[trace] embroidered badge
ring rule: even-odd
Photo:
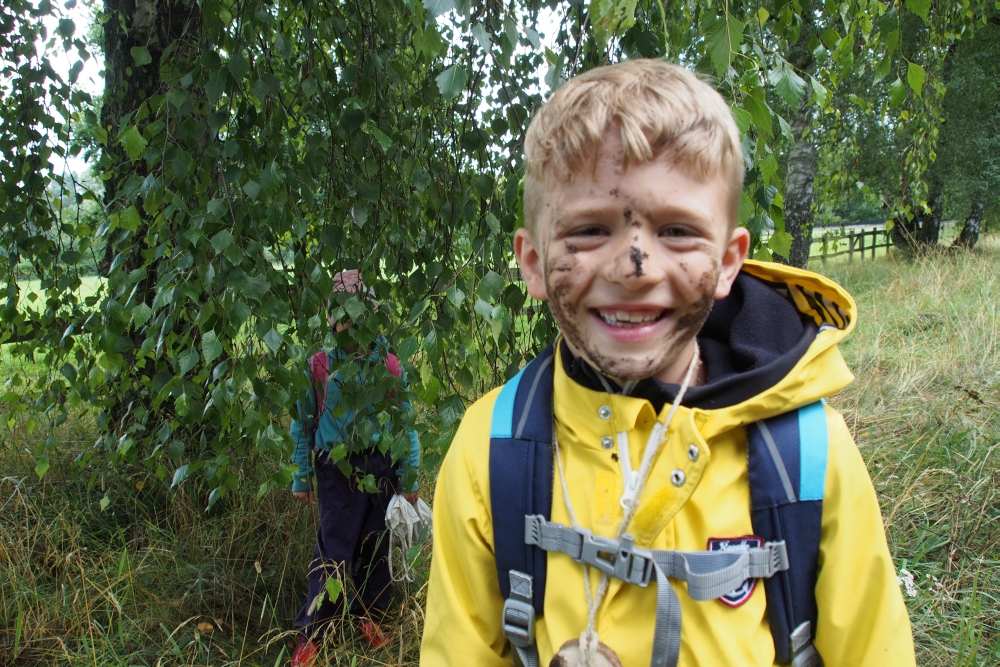
[[[708,551],[747,551],[752,548],[758,548],[763,546],[764,540],[756,535],[730,538],[709,538],[708,543]],[[757,579],[748,579],[737,589],[719,598],[719,601],[731,607],[739,607],[749,600],[757,584]]]

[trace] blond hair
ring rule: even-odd
[[[718,175],[728,179],[730,188],[731,228],[736,226],[744,174],[740,136],[728,105],[712,87],[687,69],[661,60],[639,59],[593,69],[569,80],[535,114],[525,137],[526,176],[524,186],[525,226],[533,230],[543,203],[546,186],[554,182],[568,182],[573,176],[594,165],[606,132],[613,129],[621,133],[623,167],[645,163],[661,157],[703,179]]]

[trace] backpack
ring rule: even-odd
[[[815,596],[828,445],[828,430],[822,401],[747,426],[751,519],[754,532],[764,544],[744,551],[650,551],[636,548],[627,534],[620,542],[549,522],[552,502],[554,346],[550,345],[502,388],[493,408],[490,435],[490,488],[496,564],[501,593],[505,599],[501,628],[526,667],[535,667],[539,661],[534,639],[534,620],[543,613],[548,551],[559,551],[619,579],[644,587],[656,573],[658,602],[652,666],[674,667],[679,654],[681,620],[679,603],[668,578],[685,579],[690,597],[701,601],[721,598],[751,579],[763,578],[768,612],[777,662],[795,667],[819,667],[823,664],[813,645],[817,612]]]

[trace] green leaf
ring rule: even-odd
[[[253,180],[248,180],[244,185],[242,189],[247,196],[252,200],[255,201],[260,193],[261,187],[259,183]]]
[[[209,79],[205,86],[206,95],[207,95],[210,103],[215,104],[222,97],[225,88],[223,79],[219,76],[216,76]]]
[[[736,107],[731,107],[732,114],[740,133],[745,135],[748,131],[753,121],[752,115],[747,110]]]
[[[436,77],[436,82],[439,90],[446,101],[450,101],[456,98],[463,90],[468,80],[468,76],[466,70],[462,67],[456,64],[446,70]]]
[[[134,233],[138,230],[141,224],[141,218],[135,206],[134,205],[127,208],[119,214],[117,221],[117,227]]]
[[[147,140],[145,139],[134,125],[128,125],[118,137],[118,142],[125,150],[130,160],[135,161],[142,157],[148,144]]]
[[[242,53],[236,53],[229,59],[228,66],[229,71],[238,82],[240,80],[246,75],[249,70],[249,64]]]
[[[413,173],[410,180],[413,185],[419,192],[423,192],[431,183],[431,176],[424,168],[418,168]]]
[[[332,576],[327,578],[324,587],[330,603],[336,602],[340,596],[342,591],[342,582],[337,578]]]
[[[907,82],[918,97],[922,97],[922,89],[925,79],[925,71],[921,66],[912,62],[908,62],[907,69]]]
[[[892,57],[888,55],[882,59],[875,68],[873,77],[875,82],[881,81],[891,73],[892,61]]]
[[[138,46],[130,48],[130,52],[132,57],[137,66],[143,66],[152,63],[152,58],[146,46]]]
[[[482,23],[478,23],[472,27],[471,31],[472,35],[481,48],[485,51],[491,50],[492,44],[489,34],[485,27]]]
[[[363,315],[367,313],[367,309],[363,302],[355,296],[352,296],[344,305],[344,307],[352,321],[357,322]]]
[[[181,375],[186,375],[198,362],[200,357],[196,349],[192,347],[181,353],[178,357]]]
[[[434,24],[432,24],[421,30],[416,31],[413,39],[413,43],[418,52],[424,54],[428,62],[439,56],[444,55],[447,51],[447,46],[441,37]]]
[[[228,230],[224,229],[215,234],[212,238],[210,242],[213,248],[217,254],[221,254],[233,241],[233,234]]]
[[[223,348],[214,330],[210,330],[203,335],[202,340],[202,353],[204,358],[205,364],[209,364],[221,355]]]
[[[726,17],[710,17],[704,21],[702,27],[709,53],[714,67],[719,77],[723,79],[727,76],[734,52],[738,52],[743,36],[744,24],[727,12]]]
[[[410,358],[419,348],[419,341],[415,336],[411,336],[403,341],[399,346],[398,351],[398,356],[401,361],[404,362]]]
[[[47,454],[42,454],[39,458],[34,469],[40,481],[43,479],[50,466],[49,458]]]
[[[498,299],[505,285],[505,280],[498,274],[491,269],[483,278],[480,284],[486,289],[489,295],[494,301]]]
[[[150,318],[153,311],[146,303],[141,303],[131,310],[131,320],[135,326],[141,328]]]
[[[810,77],[810,81],[813,92],[816,105],[821,108],[825,107],[829,98],[829,92],[818,79],[814,77]]]
[[[273,327],[264,335],[263,340],[267,347],[271,350],[272,354],[276,354],[280,348],[283,341],[283,336]]]
[[[594,32],[594,40],[601,51],[605,51],[613,36],[621,36],[631,27],[635,24],[635,12],[638,0],[591,0],[588,11]]]
[[[438,17],[455,8],[454,0],[423,0],[424,7],[430,16],[436,19]]]
[[[922,18],[926,22],[928,18],[928,13],[931,6],[931,0],[906,0],[906,8],[911,12]]]
[[[889,95],[890,107],[897,107],[905,100],[906,94],[906,90],[902,81],[897,77],[895,81],[890,84],[889,89]]]
[[[110,505],[111,501],[109,497],[106,493],[99,502],[99,504],[101,511],[105,511]]]
[[[782,60],[778,66],[771,71],[768,76],[769,81],[774,87],[775,93],[792,109],[798,109],[806,89],[806,82]]]
[[[758,131],[767,138],[773,137],[773,118],[772,113],[763,96],[763,91],[759,89],[755,89],[753,93],[749,94],[744,97],[743,106],[749,112]]]
[[[182,482],[188,477],[190,470],[188,465],[184,465],[177,468],[174,474],[172,479],[171,488],[175,487]]]
[[[377,141],[383,153],[386,153],[392,144],[391,139],[375,125],[374,121],[367,119],[362,125],[362,130]]]
[[[767,244],[769,248],[773,253],[788,259],[793,239],[791,235],[783,230],[776,229],[769,239]]]
[[[67,40],[71,38],[75,31],[75,23],[70,19],[60,19],[57,26],[56,31],[60,36]]]

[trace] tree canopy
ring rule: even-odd
[[[994,11],[990,3],[967,0],[940,7],[925,0],[886,3],[866,0],[735,2],[636,0],[397,0],[283,2],[279,0],[106,0],[98,21],[105,66],[105,94],[97,101],[72,86],[82,64],[63,82],[48,62],[56,51],[83,60],[94,47],[66,17],[50,36],[39,18],[60,13],[51,3],[13,0],[0,8],[0,179],[0,262],[7,286],[0,340],[39,369],[9,378],[3,400],[41,433],[36,472],[44,476],[54,442],[49,434],[72,410],[93,410],[102,436],[79,460],[142,461],[175,485],[197,472],[217,499],[240,484],[238,459],[254,452],[275,459],[275,474],[260,493],[290,480],[284,419],[306,387],[305,359],[331,338],[326,316],[354,323],[353,337],[366,346],[382,334],[392,341],[408,373],[417,413],[399,410],[400,385],[387,372],[345,391],[377,407],[383,447],[403,451],[402,424],[417,424],[429,451],[443,453],[468,401],[511,376],[556,333],[546,309],[529,300],[514,265],[509,239],[519,220],[522,138],[533,111],[570,75],[604,63],[635,57],[667,57],[711,77],[730,104],[742,134],[748,174],[739,217],[753,235],[755,258],[788,257],[793,238],[785,228],[786,158],[791,147],[806,140],[820,146],[818,191],[842,192],[852,173],[850,146],[869,148],[868,134],[883,142],[878,158],[903,167],[894,193],[882,193],[887,206],[905,216],[927,205],[925,174],[938,156],[942,112],[948,115],[947,53],[977,35]],[[50,156],[89,150],[103,191],[62,181],[50,164]],[[375,300],[331,291],[334,272],[358,267]],[[80,297],[82,280],[96,263],[100,279],[96,295]],[[990,156],[990,135],[960,135]],[[986,76],[996,59],[971,57]],[[358,359],[345,359],[340,371],[353,378]],[[100,211],[96,219],[78,214],[85,201]],[[545,31],[539,17],[555,16],[556,28]]]

